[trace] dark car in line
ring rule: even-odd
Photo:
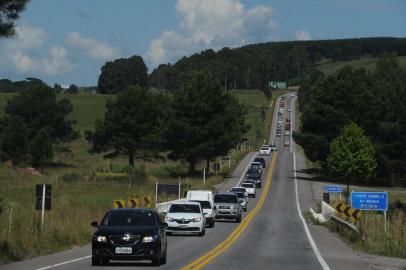
[[[92,240],[92,265],[105,265],[109,264],[110,260],[129,261],[151,260],[153,265],[166,264],[167,250],[166,222],[162,222],[157,212],[151,209],[112,209],[107,212],[99,224],[95,221],[90,224],[96,228]]]
[[[258,157],[254,159],[254,162],[259,162],[261,164],[262,168],[265,168],[266,164],[266,162],[264,158]]]
[[[262,184],[261,176],[261,172],[257,169],[252,167],[250,168],[249,168],[246,174],[246,179],[248,180],[252,180],[257,188],[261,188]]]

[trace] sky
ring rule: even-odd
[[[16,35],[11,38],[0,38],[0,79],[22,80],[27,77],[37,77],[50,84],[75,84],[81,86],[96,86],[101,67],[107,62],[118,58],[136,55],[142,56],[150,72],[161,63],[173,63],[182,57],[210,48],[216,50],[226,47],[237,47],[254,43],[287,40],[312,40],[379,36],[406,37],[406,0],[400,0],[162,0],[31,0],[16,24]]]

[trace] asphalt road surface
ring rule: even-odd
[[[275,125],[273,126],[270,141],[275,143],[278,147],[279,151],[267,159],[266,174],[263,181],[268,181],[268,185],[264,184],[262,189],[257,190],[257,197],[249,201],[248,212],[243,214],[243,221],[240,225],[232,222],[217,222],[214,228],[206,230],[206,236],[202,237],[190,236],[168,236],[168,259],[166,265],[162,265],[159,269],[287,269],[323,269],[323,261],[312,246],[309,236],[299,215],[295,187],[293,156],[290,146],[284,146],[284,137],[274,138]],[[97,269],[91,266],[91,249],[89,245],[65,252],[36,258],[16,263],[0,266],[0,270],[43,270],[47,269],[70,270]],[[258,153],[251,153],[245,157],[233,173],[234,177],[229,179],[219,186],[219,191],[225,191],[237,183],[252,159]],[[107,266],[102,266],[101,269],[151,269],[149,262],[114,262]],[[287,110],[292,105],[289,94],[285,104],[285,117],[289,114]],[[274,125],[279,102],[277,100],[273,119]],[[328,269],[328,266],[324,265],[324,269]]]

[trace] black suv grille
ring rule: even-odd
[[[140,235],[128,234],[122,234],[118,235],[110,235],[109,237],[110,241],[114,244],[120,244],[125,245],[137,243],[141,238],[141,236]]]

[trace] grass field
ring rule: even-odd
[[[329,63],[323,64],[318,67],[319,70],[328,75],[332,74],[341,68],[347,65],[353,66],[355,68],[360,68],[362,67],[368,70],[374,70],[375,68],[376,63],[379,58],[366,58],[362,59],[349,61],[340,61]],[[401,66],[406,67],[406,56],[400,56],[402,57],[398,57],[399,62]]]
[[[96,119],[101,119],[104,117],[105,109],[106,99],[110,98],[114,98],[114,96],[95,94],[79,93],[81,94],[66,94],[62,95],[58,94],[57,97],[58,99],[67,98],[70,100],[73,106],[73,111],[68,117],[69,120],[76,120],[76,125],[75,123],[74,128],[82,132],[85,130],[92,130],[94,127],[94,123]],[[0,93],[0,118],[5,114],[3,109],[6,104],[7,100],[11,98],[17,94],[7,93]]]
[[[140,194],[153,194],[154,184],[157,179],[160,183],[178,182],[178,174],[182,183],[187,184],[185,188],[198,188],[213,189],[224,178],[220,176],[209,176],[204,187],[200,176],[188,177],[184,174],[187,167],[187,163],[160,159],[146,161],[136,160],[137,169],[145,168],[146,175],[134,179],[130,188],[128,178],[116,179],[94,178],[95,172],[120,172],[127,164],[126,157],[120,157],[110,160],[104,160],[101,154],[90,155],[87,151],[90,147],[82,138],[68,144],[71,149],[71,153],[60,153],[55,156],[51,167],[47,167],[41,177],[30,176],[20,173],[0,164],[0,262],[6,262],[49,253],[88,243],[92,232],[89,222],[100,219],[105,211],[112,207],[112,200],[136,197]],[[261,91],[253,91],[235,90],[231,92],[248,107],[247,123],[252,127],[245,136],[254,142],[260,142],[267,136],[268,124],[271,118],[269,111],[268,101]],[[84,94],[62,96],[71,100],[75,111],[68,118],[78,121],[74,128],[80,131],[92,129],[96,118],[103,118],[107,96]],[[35,184],[49,183],[53,185],[53,192],[52,211],[46,212],[44,229],[39,228],[39,212],[34,210],[34,204]],[[242,150],[238,151],[234,149],[230,153],[232,160],[232,168],[225,168],[223,174],[232,169],[249,150]],[[12,94],[0,94],[0,115],[3,115],[3,107]],[[261,107],[268,108],[264,122],[261,115]],[[204,166],[203,162],[197,165],[197,171]],[[9,220],[12,211],[11,227]]]

